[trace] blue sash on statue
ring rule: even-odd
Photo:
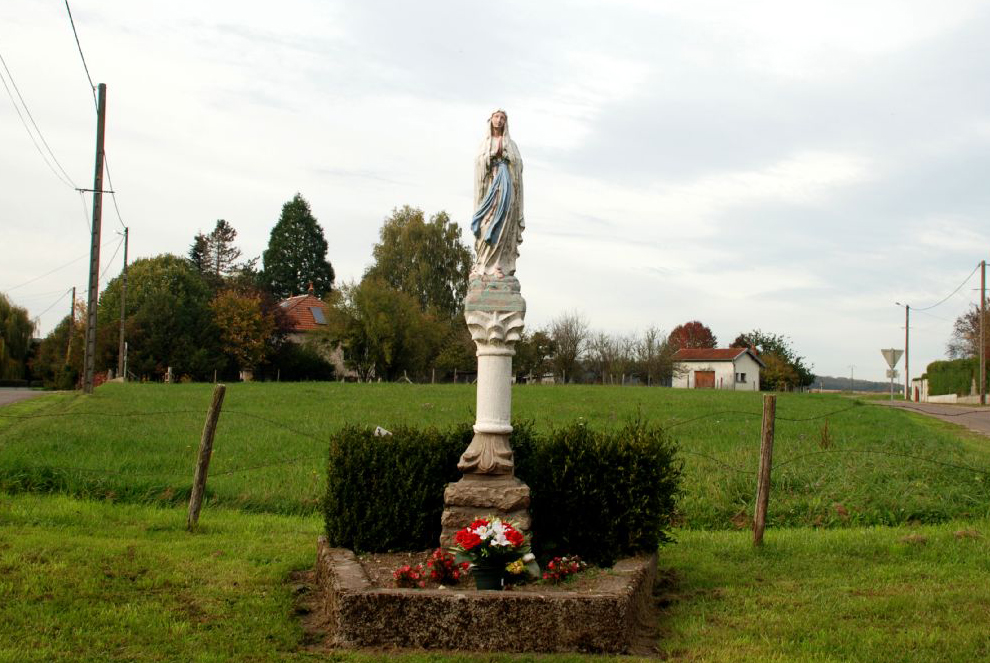
[[[481,224],[494,207],[494,216],[484,236],[484,241],[490,245],[497,244],[503,224],[509,213],[511,206],[513,194],[513,188],[507,161],[503,159],[496,162],[496,171],[489,189],[472,219],[471,226],[474,235],[478,238],[481,228]]]

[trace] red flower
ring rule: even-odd
[[[481,543],[481,539],[477,534],[465,529],[456,533],[454,538],[455,542],[465,550],[470,550]]]
[[[489,525],[489,521],[484,518],[479,518],[474,521],[469,525],[468,529],[475,529],[479,527],[484,527]]]
[[[514,547],[518,547],[524,544],[524,536],[519,532],[513,528],[507,526],[504,533],[506,538]]]

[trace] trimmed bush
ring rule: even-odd
[[[376,437],[370,428],[344,427],[331,438],[328,471],[328,487],[323,506],[326,532],[330,545],[365,552],[382,552],[400,550],[422,550],[436,547],[441,531],[440,520],[443,508],[443,492],[446,484],[461,478],[456,466],[459,456],[470,442],[473,432],[470,425],[442,431],[437,429],[395,428],[390,435]]]
[[[610,565],[619,557],[653,551],[667,540],[682,471],[674,443],[662,429],[637,424],[601,432],[576,424],[547,433],[535,434],[529,425],[516,425],[512,438],[517,473],[531,488],[536,551],[542,556],[572,553],[597,564]],[[331,440],[327,491],[323,506],[327,536],[331,545],[367,552],[426,549],[435,546],[440,536],[444,486],[461,478],[455,463],[474,435],[469,425],[445,430],[404,428],[394,430],[391,436],[375,437],[372,429],[344,428]]]
[[[978,359],[969,358],[944,361],[936,361],[929,364],[926,370],[929,382],[929,395],[939,395],[954,394],[960,396],[969,395],[975,378],[978,372],[979,364]]]
[[[637,423],[618,429],[594,430],[580,422],[530,440],[513,440],[517,461],[516,473],[530,485],[537,547],[542,555],[577,555],[595,564],[609,566],[619,557],[654,551],[667,540],[681,476],[681,463],[675,458],[676,447],[669,435],[660,428]]]

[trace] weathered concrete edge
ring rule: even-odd
[[[612,653],[628,653],[643,616],[647,615],[656,574],[657,556],[619,561],[611,572],[629,577],[623,591],[603,594],[580,594],[576,592],[555,592],[544,594],[458,590],[381,589],[373,587],[353,553],[348,550],[330,548],[324,537],[320,537],[317,548],[317,580],[323,592],[323,602],[334,645],[342,647],[377,647],[381,646],[516,652],[554,652],[577,651]]]

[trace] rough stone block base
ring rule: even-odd
[[[322,536],[318,544],[317,577],[334,645],[342,647],[390,647],[511,652],[576,652],[629,653],[651,603],[651,595],[656,573],[656,555],[619,561],[609,574],[604,590],[580,593],[553,588],[532,587],[532,591],[479,591],[472,588],[430,589],[375,588],[351,550],[330,548]]]
[[[509,475],[485,475],[467,474],[460,481],[446,485],[444,497],[445,508],[441,518],[442,529],[440,546],[446,548],[453,545],[453,535],[479,517],[495,515],[517,523],[523,531],[529,532],[531,528],[531,520],[528,508],[530,504],[530,488],[516,477]]]

